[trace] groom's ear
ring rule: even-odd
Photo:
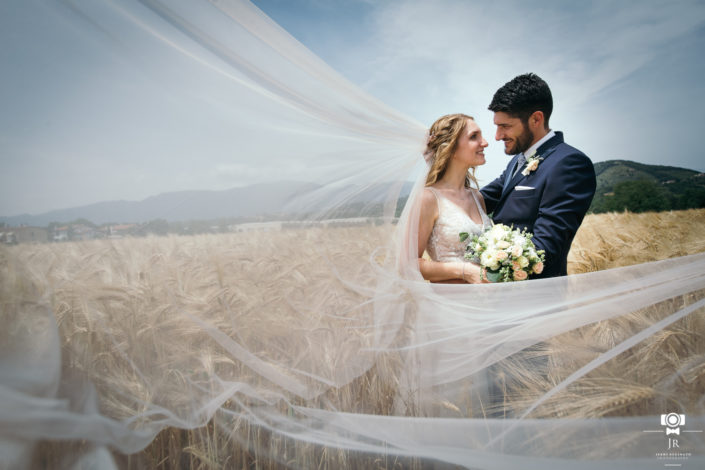
[[[535,111],[529,116],[528,121],[529,128],[534,131],[544,130],[545,126],[544,113],[541,111]]]

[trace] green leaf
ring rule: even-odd
[[[488,280],[493,283],[500,282],[502,277],[502,273],[499,271],[495,271],[487,270],[486,272]]]
[[[469,234],[466,232],[461,232],[459,233],[460,241],[463,242],[469,237]]]

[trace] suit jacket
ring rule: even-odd
[[[539,147],[536,155],[543,158],[536,170],[525,176],[521,173],[521,168],[512,178],[518,155],[513,157],[502,175],[481,189],[487,208],[487,212],[492,214],[493,221],[529,231],[534,234],[533,240],[538,249],[545,250],[546,263],[543,273],[537,277],[553,277],[567,274],[567,256],[573,239],[591,203],[596,187],[596,179],[593,164],[585,154],[565,143],[561,132],[556,132],[554,136]]]

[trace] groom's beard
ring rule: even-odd
[[[515,138],[513,146],[509,147],[505,147],[505,154],[510,155],[515,155],[519,153],[525,152],[531,145],[534,139],[533,133],[531,131],[527,126],[522,124],[523,130],[521,134]]]

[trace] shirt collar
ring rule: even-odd
[[[555,136],[555,131],[551,130],[546,134],[546,135],[534,144],[528,149],[524,152],[524,156],[531,155],[544,143],[550,139]]]

